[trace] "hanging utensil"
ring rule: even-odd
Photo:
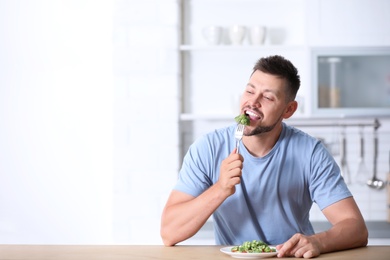
[[[378,139],[376,130],[375,128],[374,135],[374,152],[373,171],[373,177],[367,181],[367,185],[372,188],[379,189],[380,189],[384,188],[385,184],[383,181],[377,178],[377,165],[378,147]]]
[[[359,152],[360,150],[359,158],[358,162],[359,162],[356,174],[356,178],[355,178],[357,183],[362,185],[366,184],[367,180],[368,176],[369,178],[369,173],[365,163],[364,154],[365,156],[364,141],[364,130],[363,132],[364,126],[361,126],[359,132],[360,147]]]
[[[390,150],[389,153],[389,172],[387,174],[387,201],[388,205],[387,209],[388,213],[388,218],[387,220],[390,224]]]
[[[347,146],[347,141],[345,135],[345,129],[343,129],[341,134],[340,151],[341,156],[340,160],[341,166],[341,174],[347,184],[351,184],[351,178],[349,169],[346,156],[347,156],[347,150],[346,152]]]

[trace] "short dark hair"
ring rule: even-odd
[[[288,101],[294,100],[299,89],[300,85],[300,76],[298,75],[298,71],[294,65],[288,60],[283,57],[278,55],[263,57],[257,61],[253,68],[252,75],[257,69],[265,73],[277,76],[285,80],[287,84],[286,86],[287,96]]]

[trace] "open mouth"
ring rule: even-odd
[[[250,119],[251,121],[255,121],[260,119],[262,117],[259,114],[251,110],[246,110],[245,113]]]

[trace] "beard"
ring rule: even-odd
[[[268,132],[272,131],[275,127],[281,120],[282,116],[280,116],[275,122],[274,124],[266,126],[256,126],[252,131],[248,132],[244,132],[244,135],[247,136],[252,136],[257,135]]]

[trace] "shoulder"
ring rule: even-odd
[[[295,151],[297,155],[304,157],[308,157],[305,159],[311,159],[320,157],[323,158],[327,158],[331,155],[322,142],[318,138],[314,137],[307,133],[295,127],[288,125],[284,123],[282,132],[280,140],[282,146],[286,146]]]
[[[297,128],[283,123],[283,129],[281,135],[283,138],[289,140],[289,141],[298,142],[302,144],[315,146],[319,144],[320,140]]]
[[[196,155],[203,157],[207,157],[212,158],[214,154],[218,153],[222,150],[225,151],[225,150],[229,151],[234,143],[234,138],[235,124],[229,126],[221,128],[216,129],[212,131],[202,135],[195,139],[195,140],[189,147],[188,153]]]
[[[226,127],[215,129],[215,130],[205,134],[196,139],[194,143],[199,144],[211,143],[214,144],[220,144],[224,143],[229,142],[232,137],[234,138],[234,133],[236,124],[233,124]]]

